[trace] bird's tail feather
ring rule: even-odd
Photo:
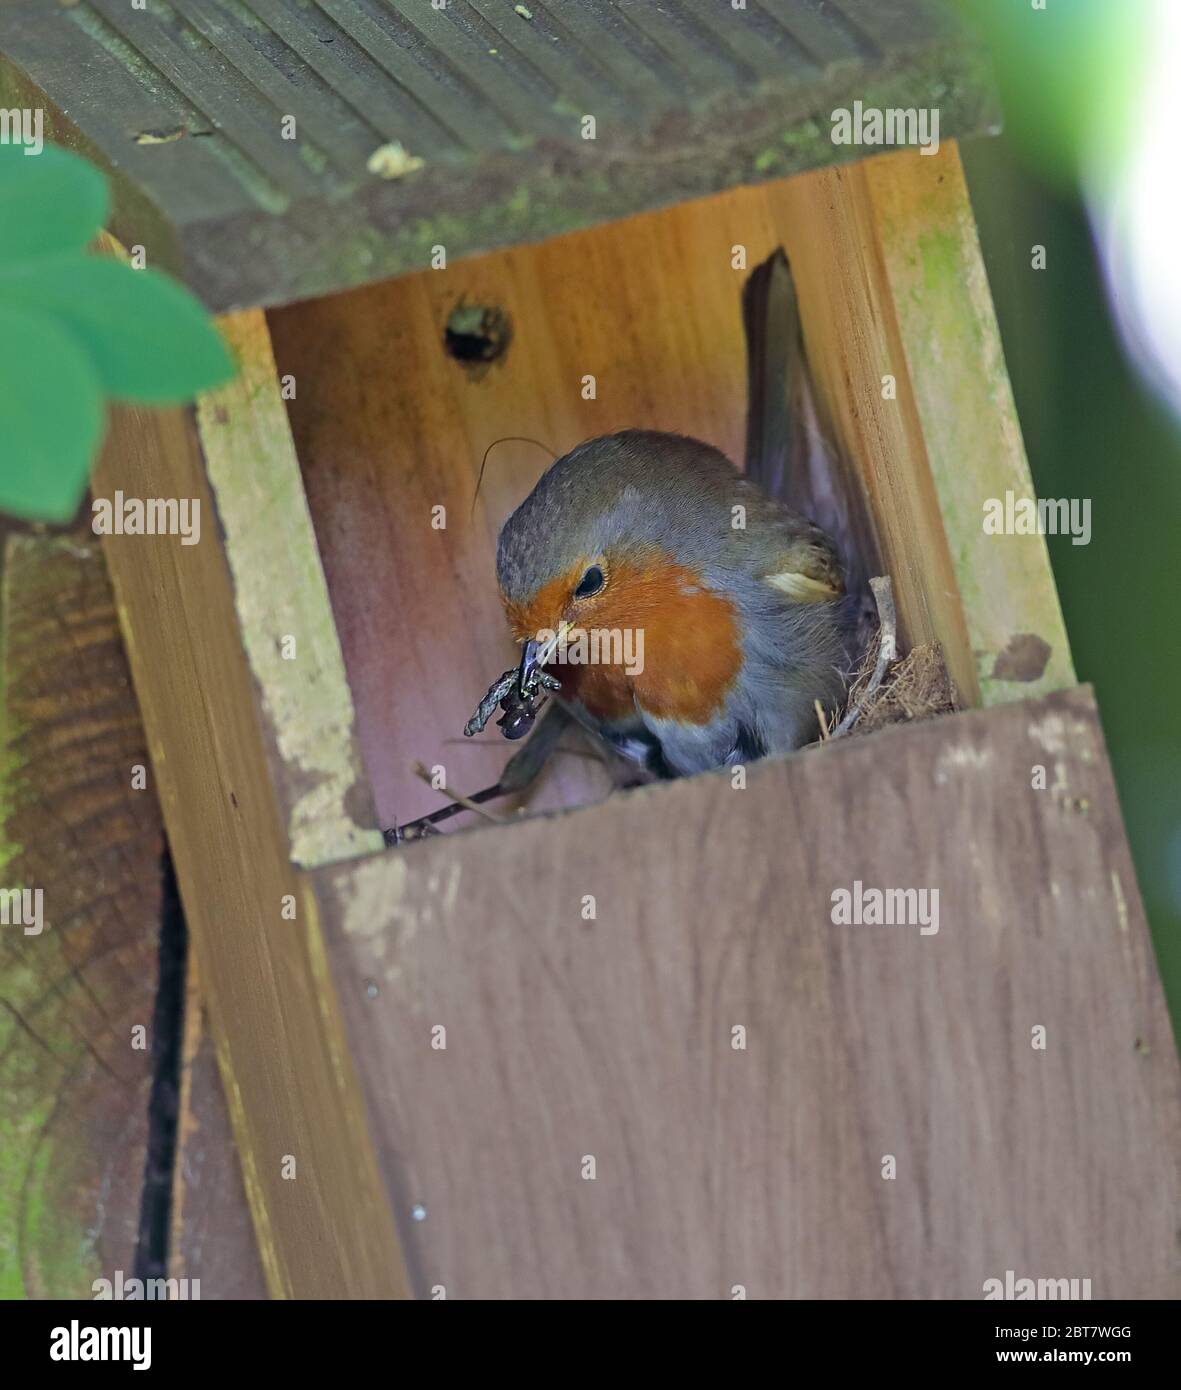
[[[877,572],[872,530],[851,471],[823,427],[805,349],[795,287],[787,256],[781,247],[751,272],[743,288],[742,305],[748,360],[748,400],[745,471],[767,494],[788,504],[824,530],[837,545],[849,594],[868,593],[868,575]]]

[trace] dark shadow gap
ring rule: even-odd
[[[174,1168],[176,1155],[183,1034],[187,944],[187,931],[171,854],[166,846],[161,863],[163,889],[160,918],[158,983],[152,1023],[152,1077],[148,1107],[148,1138],[133,1276],[142,1280],[167,1278]]]

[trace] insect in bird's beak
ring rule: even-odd
[[[563,621],[557,633],[543,642],[533,639],[527,641],[518,667],[509,669],[490,687],[464,728],[465,737],[470,737],[482,731],[498,706],[503,712],[503,717],[496,722],[505,738],[514,740],[524,737],[531,729],[538,712],[548,694],[562,689],[559,680],[543,669],[559,646],[570,624]]]

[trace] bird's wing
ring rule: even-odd
[[[793,517],[791,523],[776,530],[783,543],[773,547],[773,553],[762,574],[764,581],[796,602],[827,602],[841,596],[845,590],[844,578],[833,545],[825,533],[798,517]]]

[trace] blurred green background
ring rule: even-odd
[[[1176,709],[1181,682],[1175,594],[1181,502],[1181,422],[1143,386],[1120,343],[1077,174],[1078,151],[1096,129],[1115,168],[1142,134],[1136,104],[1155,39],[1140,27],[1152,8],[1132,0],[1050,0],[1046,12],[1035,11],[1028,0],[993,0],[969,6],[989,31],[1005,110],[1005,135],[965,143],[962,152],[1034,483],[1040,496],[1092,499],[1092,541],[1076,548],[1067,537],[1047,537],[1079,678],[1096,688],[1131,844],[1177,1034],[1181,1034],[1181,720]],[[1031,247],[1046,246],[1046,269],[1031,269]],[[1176,181],[1180,161],[1159,175]],[[1172,243],[1181,257],[1181,226]]]

